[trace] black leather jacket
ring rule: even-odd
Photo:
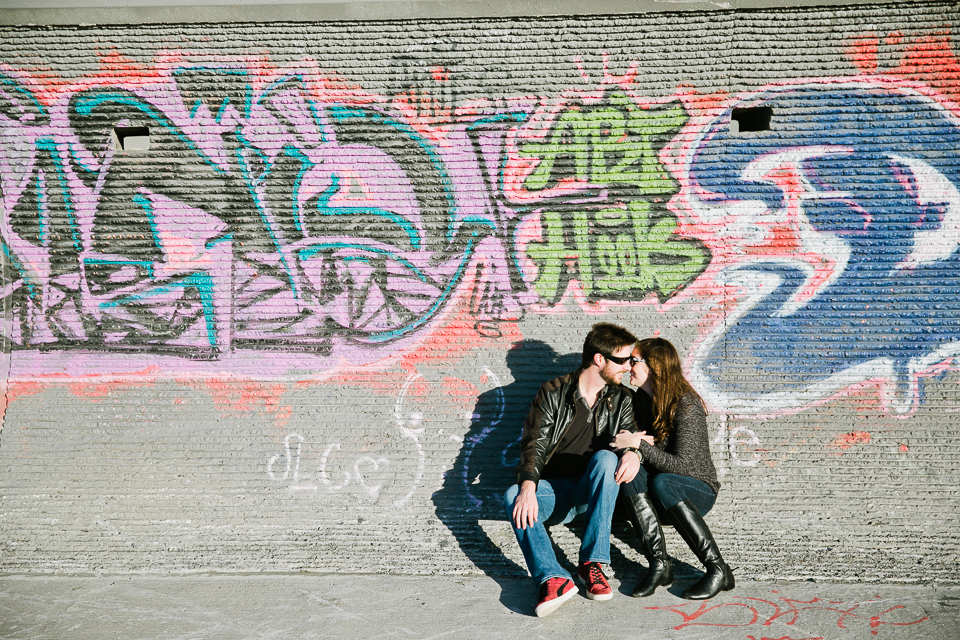
[[[566,430],[576,415],[576,394],[582,368],[571,373],[551,380],[542,385],[525,421],[521,440],[520,463],[517,469],[518,484],[528,479],[538,484],[543,469],[554,453]],[[624,386],[607,384],[599,393],[595,406],[595,424],[597,436],[606,431],[611,440],[621,430],[636,431],[632,403],[632,392]]]

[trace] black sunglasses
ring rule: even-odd
[[[601,354],[606,359],[617,364],[622,365],[634,359],[632,356],[628,356],[620,357],[611,355]]]

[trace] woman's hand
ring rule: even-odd
[[[611,444],[614,449],[622,449],[630,447],[637,448],[640,446],[641,442],[645,442],[653,447],[654,441],[653,436],[647,435],[646,432],[630,432],[622,429],[615,437]]]

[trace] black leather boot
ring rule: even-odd
[[[706,574],[700,581],[682,593],[682,598],[698,600],[712,598],[720,592],[732,590],[735,586],[735,580],[732,572],[721,557],[718,547],[708,527],[696,507],[686,499],[667,510],[678,532],[698,558],[706,566]]]
[[[632,591],[632,597],[646,597],[652,595],[658,586],[671,586],[673,579],[672,561],[667,553],[663,532],[653,503],[647,493],[631,495],[626,498],[628,516],[638,537],[642,551],[648,562],[648,570],[645,577]]]

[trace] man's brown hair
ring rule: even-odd
[[[616,351],[626,346],[632,346],[637,342],[637,338],[625,328],[611,323],[602,322],[594,324],[585,339],[582,355],[582,367],[585,369],[591,365],[595,354],[599,353],[605,357],[610,356]]]

